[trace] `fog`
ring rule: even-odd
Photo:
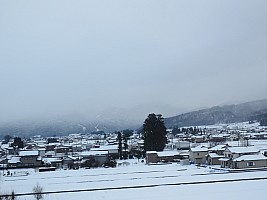
[[[165,116],[170,116],[195,109],[267,98],[266,88],[267,82],[267,11],[267,4],[266,0],[249,1],[245,0],[203,1],[190,1],[171,0],[167,1],[147,0],[112,1],[70,0],[48,0],[44,1],[27,0],[23,1],[0,1],[0,122],[9,122],[17,120],[57,116],[82,116],[88,119],[106,115],[121,119],[126,117],[142,121],[149,112],[161,113]]]

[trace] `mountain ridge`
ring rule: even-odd
[[[216,106],[186,113],[181,114],[173,117],[165,118],[165,124],[167,128],[176,127],[196,126],[205,125],[211,125],[221,123],[232,123],[246,121],[254,120],[258,120],[260,116],[264,116],[267,112],[267,99],[263,99],[261,100],[252,101],[239,104],[226,105],[222,106]]]
[[[61,136],[76,133],[81,133],[88,134],[99,131],[110,132],[118,131],[128,129],[136,130],[142,126],[141,122],[131,121],[130,116],[119,116],[123,119],[117,119],[113,116],[118,114],[113,112],[113,115],[110,114],[98,116],[95,119],[91,120],[82,117],[72,116],[71,119],[62,117],[55,118],[51,118],[48,120],[43,120],[37,119],[33,121],[12,122],[7,124],[0,125],[0,135],[4,136],[8,134],[16,136],[24,137],[36,135],[49,136]],[[207,125],[211,125],[221,123],[231,123],[255,120],[267,119],[267,99],[266,99],[237,104],[210,107],[177,115],[172,117],[168,117],[164,119],[167,128],[180,127]]]

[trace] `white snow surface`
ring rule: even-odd
[[[146,165],[135,160],[128,166],[123,166],[115,168],[82,169],[78,170],[61,170],[53,172],[36,172],[30,169],[28,176],[7,177],[1,175],[1,180],[0,184],[1,192],[9,192],[13,190],[17,193],[25,193],[32,192],[33,188],[37,183],[42,186],[45,192],[52,191],[92,189],[111,188],[138,186],[144,186],[159,185],[154,187],[116,189],[96,191],[70,193],[48,194],[44,196],[44,200],[57,200],[61,199],[68,200],[78,199],[111,200],[122,200],[151,199],[156,200],[169,199],[184,199],[188,200],[203,199],[209,200],[214,199],[218,200],[233,199],[240,199],[244,200],[253,199],[265,199],[266,191],[267,179],[261,180],[247,180],[236,182],[214,183],[182,185],[167,185],[165,184],[186,183],[190,183],[198,181],[230,180],[252,178],[258,178],[267,177],[267,171],[248,172],[238,173],[230,173],[221,170],[217,170],[207,167],[197,167],[193,165],[185,166],[178,164]],[[16,199],[34,199],[34,196],[21,196]]]

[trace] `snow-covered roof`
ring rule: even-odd
[[[1,162],[7,159],[8,158],[2,157],[4,158],[0,158],[0,162]]]
[[[208,148],[206,147],[197,147],[189,149],[193,152],[203,152],[208,151]]]
[[[188,156],[189,155],[189,151],[181,151],[179,154],[179,155],[184,156]]]
[[[250,161],[263,160],[267,160],[267,157],[263,156],[265,155],[260,154],[258,155],[244,155],[237,158],[232,161],[238,161],[236,162],[241,161]]]
[[[256,153],[260,151],[258,150],[253,147],[228,147],[230,148],[227,148],[230,152],[235,153]]]
[[[70,146],[56,146],[55,149],[63,149],[70,148]],[[76,146],[78,146],[77,144]]]
[[[55,152],[53,151],[48,151],[44,153],[46,154],[44,155],[49,156],[47,155],[54,156],[55,154]]]
[[[62,144],[59,142],[53,142],[55,143],[49,143],[45,145],[47,146],[58,146]]]
[[[78,158],[79,157],[70,156],[70,155],[65,158],[68,158],[73,160],[77,160]]]
[[[38,156],[39,154],[39,152],[37,151],[20,151],[19,154],[19,156]]]
[[[225,150],[225,148],[228,146],[226,145],[217,145],[213,147],[208,150],[212,151]]]
[[[50,164],[54,162],[61,162],[61,159],[53,157],[51,158],[45,158],[41,159],[45,162],[43,163],[50,163]]]
[[[215,153],[209,153],[208,156],[210,156],[212,158],[220,158],[225,157],[223,155],[219,155]]]
[[[108,153],[108,151],[83,151],[85,152],[81,152],[81,156],[85,156],[96,155],[107,155]]]
[[[157,152],[157,154],[159,157],[170,156],[179,155],[179,152],[175,151],[164,151],[160,152]]]
[[[229,161],[231,159],[229,158],[220,158],[219,161]]]
[[[148,151],[145,153],[150,154],[157,154],[157,151]]]
[[[203,136],[192,136],[192,138],[199,139],[204,139],[206,137],[202,135]]]
[[[20,157],[13,156],[13,158],[12,156],[10,160],[8,160],[8,163],[13,164],[20,163],[21,161],[20,162]]]
[[[103,145],[105,146],[101,146],[98,148],[91,148],[92,151],[104,151],[113,150],[117,150],[118,149],[118,145]]]
[[[78,148],[79,146],[79,148],[82,147],[82,144],[72,144],[73,149],[74,148]],[[70,148],[66,146],[62,147],[60,148]]]
[[[3,149],[8,149],[9,148],[9,144],[2,144],[1,147]]]
[[[231,135],[227,133],[222,133],[220,134],[216,134],[209,136],[212,138],[219,138],[228,137]]]

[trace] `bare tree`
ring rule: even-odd
[[[11,193],[12,194],[5,193],[7,194],[0,194],[0,200],[15,200],[16,198],[15,199],[15,194],[13,190]]]
[[[44,195],[43,194],[43,188],[44,187],[40,186],[38,183],[34,186],[33,191],[34,195],[33,193],[35,199],[38,200],[43,199]]]

